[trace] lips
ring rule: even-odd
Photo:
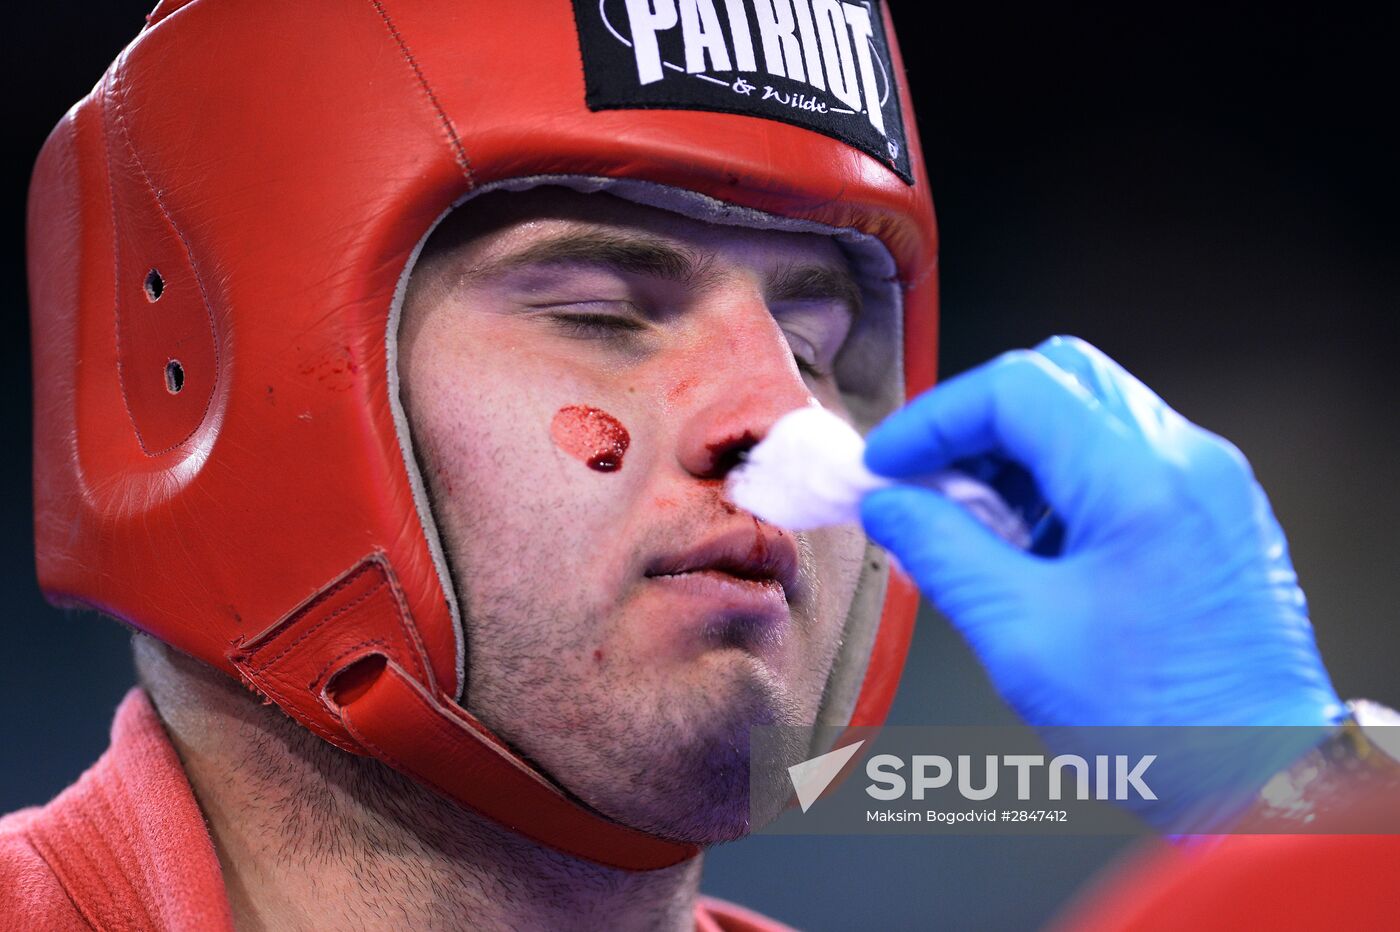
[[[740,527],[723,533],[690,550],[658,558],[648,566],[645,575],[651,578],[713,575],[770,587],[779,586],[789,601],[796,593],[799,561],[797,547],[792,537],[772,527],[755,522],[752,526]]]

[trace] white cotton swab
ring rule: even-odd
[[[814,405],[789,412],[776,422],[762,441],[748,452],[743,463],[732,471],[726,483],[729,500],[766,521],[791,531],[804,531],[837,524],[859,522],[860,500],[870,492],[896,483],[872,473],[863,465],[864,440],[854,428],[825,408]],[[958,502],[993,532],[1022,550],[1030,546],[1030,533],[1025,523],[991,487],[960,472],[946,469],[920,478],[916,484],[931,488]]]

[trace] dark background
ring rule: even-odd
[[[1116,357],[1189,417],[1234,440],[1251,459],[1288,534],[1328,667],[1340,693],[1399,705],[1396,546],[1400,387],[1397,378],[1396,148],[1387,131],[1394,118],[1395,13],[1338,6],[1128,5],[1094,8],[910,3],[894,5],[941,222],[944,301],[942,367],[946,375],[1059,331],[1083,336]],[[0,345],[4,457],[0,468],[3,632],[0,673],[8,708],[0,732],[0,811],[44,801],[74,778],[104,748],[111,710],[132,680],[125,632],[108,620],[56,612],[43,604],[33,577],[29,476],[30,409],[22,229],[27,170],[49,128],[139,28],[148,4],[118,0],[94,4],[69,1],[11,8],[4,31],[8,179],[3,184],[4,338]],[[706,888],[803,927],[1024,927],[1038,924],[1125,844],[1117,839],[756,838],[711,854]],[[1004,722],[1009,716],[943,620],[924,614],[893,721],[905,723]]]

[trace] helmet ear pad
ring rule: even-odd
[[[113,213],[126,221],[117,226],[114,246],[116,339],[120,388],[126,412],[142,452],[152,456],[167,453],[189,440],[211,411],[221,362],[212,310],[203,279],[196,273],[188,246],[173,223],[133,147],[126,140],[123,124],[117,119],[106,128],[112,147],[113,174],[134,182],[113,186]]]

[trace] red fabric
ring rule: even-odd
[[[129,930],[133,932],[233,932],[232,919],[214,847],[181,764],[150,701],[140,689],[131,690],[116,711],[110,748],[80,779],[45,806],[25,809],[0,818],[0,930]],[[696,932],[790,932],[788,927],[723,901],[703,897],[695,908]]]
[[[1156,845],[1112,870],[1072,905],[1053,927],[1056,932],[1163,932],[1182,929],[1227,932],[1240,929],[1299,930],[1397,928],[1394,882],[1400,867],[1400,835],[1240,835],[1220,838],[1217,843],[1179,850]]]
[[[115,714],[110,748],[79,780],[44,807],[25,809],[0,819],[0,914],[7,929],[88,929],[233,931],[233,924],[215,851],[181,764],[147,696],[139,690],[130,691]]]
[[[711,897],[701,897],[696,909],[696,932],[796,932],[791,927],[767,918],[737,905]]]

